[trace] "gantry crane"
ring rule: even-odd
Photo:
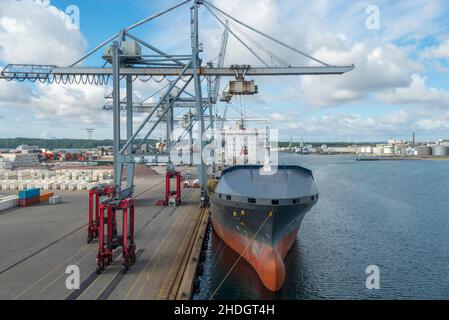
[[[161,121],[157,120],[151,125],[149,130],[145,129],[155,113],[166,104],[167,108],[163,109],[161,116],[165,118],[191,82],[195,89],[193,101],[196,112],[195,116],[198,127],[198,143],[201,154],[205,147],[204,134],[206,130],[204,113],[215,101],[220,77],[235,78],[233,92],[237,94],[250,94],[255,92],[238,91],[247,77],[291,76],[296,75],[339,75],[352,71],[355,65],[340,66],[330,65],[307,54],[258,30],[235,18],[207,0],[185,0],[124,29],[106,40],[74,63],[65,67],[50,65],[23,65],[11,64],[6,66],[1,73],[0,79],[8,80],[71,84],[78,83],[104,85],[112,79],[113,92],[112,99],[114,143],[114,159],[115,199],[123,199],[132,196],[134,191],[135,148],[139,148],[151,134]],[[262,63],[262,67],[254,67],[250,65],[234,64],[228,67],[221,65],[214,66],[210,64],[202,65],[198,13],[200,7],[204,7],[236,39]],[[191,51],[183,55],[166,53],[153,45],[133,34],[133,30],[151,21],[190,2],[191,32]],[[259,54],[237,35],[238,28],[246,28],[273,42],[315,62],[316,66],[292,66],[273,56],[282,66],[270,66]],[[162,77],[173,78],[162,95],[159,102],[152,106],[144,120],[137,129],[133,129],[133,82],[137,80],[149,80],[153,77]],[[201,205],[207,204],[206,190],[207,170],[204,160],[200,158],[198,173],[201,189]],[[79,66],[82,62],[103,48],[107,48],[103,57],[108,63],[102,67]],[[206,105],[203,98],[202,77],[215,78],[212,102],[210,95]],[[127,141],[122,146],[120,138],[121,134],[120,114],[122,103],[126,104],[126,124]],[[120,95],[121,81],[125,83],[127,100],[122,102]],[[122,187],[123,166],[127,164],[127,184]],[[142,53],[142,47],[152,54]],[[178,86],[181,90],[174,90]]]

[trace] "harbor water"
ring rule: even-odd
[[[389,161],[357,162],[353,156],[304,156],[292,154],[281,154],[279,163],[292,164],[301,164],[313,170],[320,193],[320,201],[306,216],[295,244],[286,259],[287,278],[283,289],[277,293],[272,293],[265,289],[254,270],[242,258],[230,274],[226,276],[240,256],[223,244],[212,231],[199,291],[194,299],[230,299],[234,300],[271,299],[293,300],[322,299],[449,299],[449,161]],[[367,266],[379,266],[380,274],[380,290],[367,290]]]

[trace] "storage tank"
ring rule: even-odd
[[[445,157],[449,156],[449,148],[448,146],[444,146],[438,145],[440,146],[436,146],[432,147],[432,155],[434,156]]]
[[[417,149],[417,155],[420,156],[431,156],[432,154],[432,147],[426,146],[418,146]]]
[[[398,145],[394,146],[394,154],[399,155],[404,153],[405,148],[403,146],[399,146]]]
[[[374,147],[373,150],[373,154],[378,155],[382,154],[383,150],[383,148],[379,147]]]
[[[371,154],[372,152],[372,148],[370,147],[366,147],[366,152],[367,154]]]
[[[383,153],[387,155],[391,155],[394,154],[394,147],[392,146],[385,146],[383,149]]]

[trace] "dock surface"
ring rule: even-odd
[[[189,299],[192,289],[198,257],[201,251],[201,241],[208,222],[208,211],[199,209],[199,191],[195,189],[183,189],[183,201],[181,207],[159,207],[154,204],[163,197],[165,185],[165,177],[161,175],[136,179],[136,204],[135,233],[137,249],[137,262],[126,275],[122,275],[120,248],[118,250],[113,263],[100,275],[96,274],[96,256],[98,252],[98,243],[95,239],[91,244],[87,243],[88,192],[59,192],[63,197],[63,204],[54,206],[44,204],[27,208],[16,208],[0,214],[0,240],[3,245],[0,248],[0,299],[65,300],[126,300]],[[68,290],[66,286],[67,277],[66,268],[72,265],[79,266],[81,288],[77,290]]]

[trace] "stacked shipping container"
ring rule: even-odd
[[[19,192],[19,206],[22,207],[27,207],[40,203],[40,189],[35,188],[33,189],[29,189],[22,191]]]

